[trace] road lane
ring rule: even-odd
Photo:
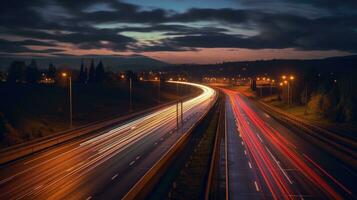
[[[130,188],[175,142],[187,130],[197,122],[200,117],[212,104],[217,94],[214,90],[205,86],[188,83],[181,83],[201,88],[203,92],[195,98],[183,102],[184,126],[176,131],[176,105],[170,106],[110,129],[94,137],[77,140],[63,144],[2,167],[0,171],[0,199],[84,199],[105,196],[105,199],[117,199],[123,196]]]
[[[239,130],[245,145],[246,145],[254,162],[253,168],[263,177],[263,182],[268,188],[273,199],[291,199],[302,198],[306,199],[310,198],[314,199],[319,198],[343,199],[355,198],[356,186],[353,184],[356,177],[353,169],[345,170],[346,166],[342,166],[341,163],[320,149],[312,145],[307,141],[302,138],[279,123],[254,105],[251,100],[235,92],[228,90],[224,90],[229,97],[235,117],[238,121]]]
[[[257,175],[256,175],[254,170],[251,169],[251,165],[248,153],[244,145],[243,141],[240,137],[237,129],[235,116],[234,115],[230,99],[227,96],[226,105],[226,130],[228,166],[228,195],[229,199],[244,199],[248,200],[253,199],[260,199],[263,197],[260,191],[261,189],[258,183]]]

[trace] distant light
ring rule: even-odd
[[[337,83],[337,80],[335,78],[334,82]]]
[[[67,73],[63,72],[62,75],[63,77],[67,77]]]
[[[272,82],[274,83],[275,81],[273,78]]]
[[[284,76],[283,74],[282,79],[284,79],[285,81],[286,77],[285,74]]]
[[[260,79],[258,76],[257,78],[258,82]]]
[[[138,78],[142,81],[143,79],[143,77]]]
[[[155,80],[158,80],[158,77],[155,77]]]
[[[290,76],[290,80],[294,80],[296,78],[294,76]]]
[[[174,79],[172,78],[168,79],[171,81]]]
[[[282,86],[283,86],[283,82],[280,82],[279,85]]]
[[[123,80],[125,77],[125,75],[123,74],[120,76]]]
[[[287,84],[289,82],[286,80],[285,79],[284,84]]]

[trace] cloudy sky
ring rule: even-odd
[[[315,58],[355,54],[357,53],[357,0],[351,0],[107,0],[2,0],[0,10],[0,56],[34,56],[115,55],[141,54],[172,63],[211,63],[236,60],[248,60],[278,58]]]

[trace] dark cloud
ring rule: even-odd
[[[35,52],[26,46],[32,45],[54,47],[61,43],[70,43],[81,49],[95,49],[104,48],[116,51],[133,51],[137,52],[150,51],[179,51],[194,50],[198,48],[211,48],[220,47],[229,48],[270,49],[293,48],[307,50],[338,50],[352,52],[357,52],[357,13],[352,11],[357,7],[357,1],[353,0],[338,1],[334,0],[287,0],[283,2],[298,5],[304,5],[329,10],[328,13],[315,18],[284,12],[268,12],[258,7],[247,9],[236,9],[232,8],[218,9],[209,8],[205,9],[195,8],[179,13],[158,8],[152,9],[143,9],[139,6],[116,0],[103,1],[99,0],[51,0],[13,1],[5,0],[0,8],[0,29],[3,34],[28,38],[23,41],[12,42],[4,39],[0,40],[2,52],[11,53]],[[133,38],[122,34],[125,31],[148,33],[157,31],[168,37],[145,45]],[[126,23],[126,26],[102,29],[95,25],[108,23]],[[234,32],[237,26],[243,29],[253,30],[257,33],[253,35],[245,35],[239,34],[239,30]],[[89,12],[85,9],[98,5],[105,4],[112,10],[93,10]],[[238,2],[248,5],[258,5],[263,1],[257,0],[241,0]],[[48,20],[45,11],[49,8],[56,10],[51,14],[59,20]],[[211,27],[210,22],[223,25],[221,27]],[[282,0],[267,0],[267,2],[283,3]],[[203,23],[199,26],[193,26],[191,22]],[[58,49],[50,48],[49,53],[59,51]],[[134,22],[137,26],[130,26]]]

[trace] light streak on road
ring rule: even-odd
[[[123,170],[129,166],[135,170],[135,166],[141,161],[145,153],[148,154],[152,150],[146,151],[146,149],[152,149],[159,148],[165,138],[172,138],[171,146],[183,133],[179,131],[182,129],[176,130],[176,105],[172,105],[158,110],[152,113],[128,122],[91,138],[77,140],[49,150],[41,154],[31,156],[27,159],[21,160],[3,168],[0,173],[0,199],[63,199],[70,196],[79,199],[92,198],[91,190],[102,186],[101,182],[96,182],[95,174],[107,172],[107,168],[118,165],[122,166]],[[202,93],[195,97],[183,102],[183,112],[185,121],[184,125],[186,129],[194,125],[198,120],[212,105],[217,95],[215,90],[203,85],[185,82],[171,82],[197,87],[202,90]],[[112,182],[114,181],[120,181],[125,174],[120,174],[116,171],[107,178]],[[133,155],[131,148],[134,145],[143,148],[142,153]],[[119,156],[126,162],[126,166],[113,162]],[[159,159],[161,155],[153,155],[155,159]],[[86,187],[79,187],[85,184],[89,185]],[[95,179],[94,183],[88,181]],[[80,188],[84,188],[82,192]]]
[[[241,97],[238,93],[227,89],[222,90],[229,96],[234,114],[237,120],[241,136],[248,151],[263,179],[271,194],[274,199],[293,199],[297,196],[302,196],[294,194],[295,189],[294,182],[284,169],[280,165],[280,163],[276,157],[262,141],[261,135],[268,144],[283,156],[278,158],[286,161],[303,175],[303,179],[312,184],[321,191],[329,198],[334,199],[343,199],[339,192],[337,192],[336,187],[331,185],[331,180],[341,189],[348,194],[352,194],[350,190],[348,189],[338,181],[313,160],[297,151],[296,146],[284,137],[284,135],[274,128],[266,124],[262,116],[258,115],[253,109],[247,105],[246,100]]]

